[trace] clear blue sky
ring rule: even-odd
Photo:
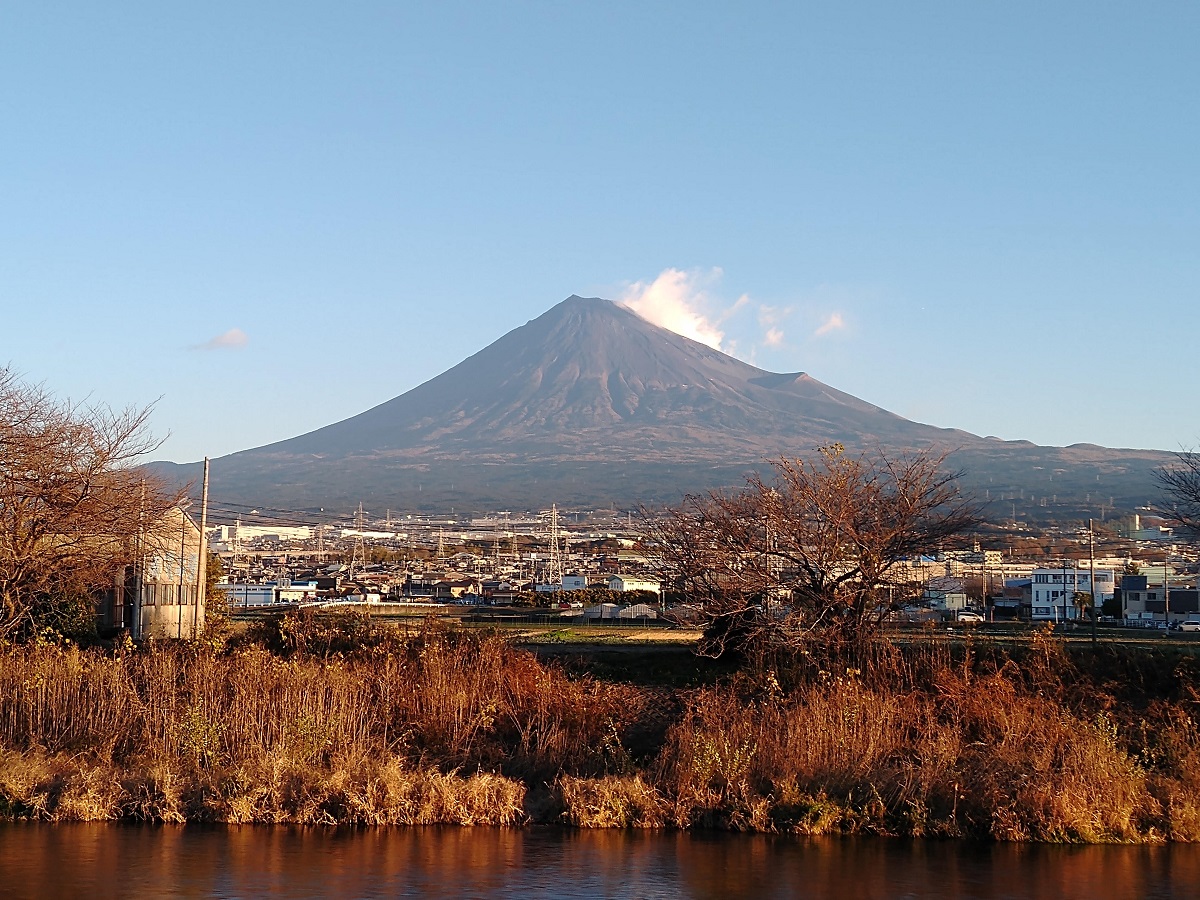
[[[0,360],[62,395],[122,405],[157,402],[152,427],[167,439],[158,456],[182,461],[257,446],[344,418],[414,387],[573,293],[686,306],[727,349],[772,371],[801,371],[913,419],[1012,439],[1175,449],[1200,443],[1195,397],[1200,381],[1200,5],[1193,3],[387,3],[8,3],[0,12]]]

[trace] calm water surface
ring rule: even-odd
[[[874,840],[802,840],[756,836],[653,834],[486,829],[313,829],[282,827],[136,827],[88,824],[56,825],[0,824],[0,896],[13,898],[314,897],[718,898],[1200,898],[1200,847],[1036,847]]]

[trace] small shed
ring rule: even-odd
[[[183,508],[175,506],[158,521],[147,526],[140,538],[135,563],[115,573],[113,588],[102,593],[97,604],[97,622],[101,628],[128,629],[134,639],[154,637],[194,639],[202,633],[205,625],[205,605],[204,586],[200,577],[204,544],[199,528]]]

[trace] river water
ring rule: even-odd
[[[810,840],[759,836],[538,829],[324,829],[281,827],[161,827],[90,824],[41,825],[0,824],[0,896],[7,898],[208,897],[234,898],[403,897],[600,898],[784,898],[1193,898],[1200,897],[1200,846],[1130,847],[1120,846],[1052,847],[856,839]]]

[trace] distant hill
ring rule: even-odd
[[[354,417],[284,441],[212,460],[213,496],[286,509],[367,507],[435,511],[559,506],[628,508],[642,502],[675,502],[683,493],[740,483],[746,472],[781,454],[799,455],[836,440],[852,449],[945,449],[982,497],[1007,498],[1029,517],[1045,509],[1067,517],[1097,515],[1100,502],[1130,509],[1155,497],[1150,471],[1170,455],[1152,451],[1112,450],[1083,444],[1065,448],[1039,447],[1024,441],[1007,442],[913,422],[829,386],[804,373],[772,374],[650,323],[606,299],[571,297],[430,381]],[[197,466],[154,465],[180,480],[195,476]]]

